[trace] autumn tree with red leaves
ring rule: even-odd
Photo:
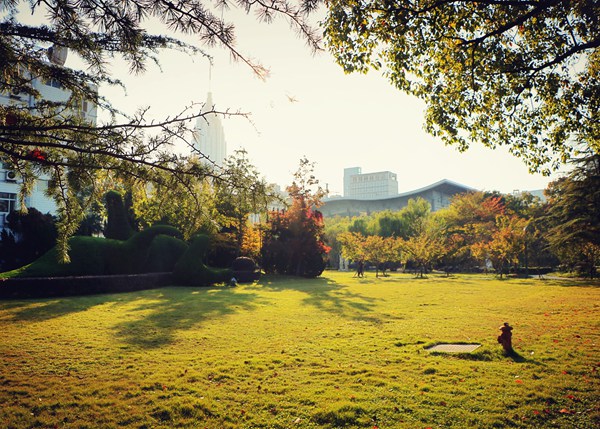
[[[300,167],[294,175],[294,181],[287,189],[291,199],[291,205],[284,211],[274,211],[269,214],[269,220],[266,227],[262,249],[262,261],[263,269],[267,272],[308,277],[317,277],[322,273],[326,265],[326,256],[330,249],[323,241],[324,233],[324,225],[322,213],[317,210],[325,193],[313,173],[314,164],[303,158],[300,163]]]
[[[473,247],[479,243],[491,241],[491,235],[496,225],[496,217],[505,214],[505,208],[500,196],[488,196],[482,192],[475,192],[458,195],[453,198],[452,202],[443,215],[444,221],[447,225],[446,231],[447,243],[447,254],[452,256],[452,263],[461,266],[473,265],[481,261],[472,253]]]

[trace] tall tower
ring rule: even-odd
[[[227,154],[226,144],[223,127],[220,118],[214,113],[208,113],[197,119],[196,125],[193,133],[194,147],[197,150],[204,156],[201,160],[204,163],[211,164],[213,163],[219,166],[222,166]],[[212,93],[208,92],[206,101],[200,113],[205,113],[213,110],[214,104],[212,98]]]

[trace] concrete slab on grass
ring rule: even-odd
[[[468,353],[472,352],[481,346],[480,344],[439,344],[427,349],[429,351],[441,352],[450,353]]]

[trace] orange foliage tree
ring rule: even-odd
[[[287,210],[271,212],[266,226],[262,250],[262,259],[264,271],[308,277],[316,277],[320,275],[326,266],[326,256],[331,248],[324,243],[324,227],[323,216],[317,209],[325,193],[312,173],[314,164],[303,158],[298,170],[295,174],[293,183],[287,189],[292,201]]]

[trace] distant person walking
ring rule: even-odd
[[[357,277],[361,278],[364,277],[364,263],[361,259],[358,263],[357,268]]]

